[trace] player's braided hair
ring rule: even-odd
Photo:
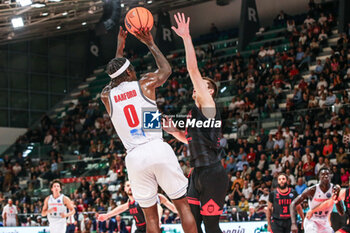
[[[111,75],[121,68],[125,63],[126,62],[126,58],[113,58],[107,65],[107,66],[106,70],[107,74]],[[127,70],[132,71],[134,71],[134,68],[132,64],[130,63],[129,67],[122,73],[117,77],[113,79],[112,78],[112,82],[116,82],[120,83],[127,80],[128,76]]]

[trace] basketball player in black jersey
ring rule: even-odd
[[[180,141],[189,144],[190,154],[190,164],[194,169],[189,179],[188,196],[188,200],[193,214],[196,220],[198,232],[202,232],[201,225],[203,220],[206,233],[222,233],[219,226],[219,219],[221,214],[228,185],[228,177],[223,167],[220,162],[218,151],[219,145],[218,141],[221,133],[221,120],[220,115],[215,103],[214,98],[217,92],[217,87],[214,81],[209,78],[203,78],[198,69],[196,56],[189,31],[189,24],[190,18],[185,19],[185,15],[179,13],[174,16],[178,27],[172,27],[176,34],[182,38],[185,46],[187,69],[194,87],[192,96],[196,103],[188,115],[188,120],[197,123],[191,126],[187,126],[186,131],[180,131],[174,127],[164,128],[164,130],[171,134]],[[168,118],[164,122],[168,125],[173,125]],[[204,127],[206,121],[212,121]]]
[[[311,218],[313,214],[331,206],[338,203],[340,204],[342,209],[343,208],[342,203],[342,201],[344,201],[347,217],[347,225],[346,225],[339,229],[336,233],[350,233],[350,192],[349,187],[345,189],[341,189],[339,185],[336,185],[333,190],[333,194],[331,198],[308,212],[306,216],[309,220]],[[343,212],[339,212],[340,216],[341,215],[345,214]]]
[[[105,221],[110,218],[120,214],[128,210],[129,210],[129,212],[133,217],[136,223],[137,231],[136,229],[135,233],[146,233],[146,223],[144,214],[141,207],[140,206],[135,200],[133,197],[131,188],[130,183],[128,180],[125,184],[125,185],[124,189],[129,198],[128,202],[117,207],[111,211],[106,214],[100,214],[98,217],[98,221],[102,221],[101,222]],[[177,213],[177,211],[175,207],[166,197],[161,194],[158,194],[159,200],[159,204],[163,204],[170,210],[175,213]],[[163,209],[159,208],[159,212],[160,211]],[[161,215],[161,212],[158,214]],[[160,220],[161,216],[159,216]]]
[[[278,183],[278,187],[273,191],[269,194],[268,207],[267,211],[268,231],[275,233],[291,233],[291,217],[289,207],[292,202],[297,196],[297,192],[293,189],[288,187],[287,183],[288,179],[286,174],[282,173],[277,176]],[[298,205],[297,209],[300,216],[304,219],[304,215],[302,209],[300,205]]]

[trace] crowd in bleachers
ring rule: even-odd
[[[322,167],[327,166],[333,170],[332,182],[344,187],[349,185],[350,145],[350,110],[348,89],[350,80],[349,53],[349,28],[331,48],[331,55],[323,61],[315,59],[329,46],[328,41],[336,24],[336,20],[333,14],[310,1],[310,10],[304,20],[297,19],[282,12],[276,18],[273,24],[282,25],[287,29],[282,34],[290,43],[284,50],[278,51],[270,44],[263,44],[259,51],[251,51],[247,57],[237,53],[224,60],[218,58],[219,54],[215,54],[213,46],[209,45],[207,52],[198,46],[196,52],[203,64],[200,69],[202,75],[211,77],[220,84],[220,90],[227,85],[231,87],[227,96],[234,96],[231,101],[220,108],[224,122],[223,135],[231,135],[236,126],[236,137],[223,137],[220,142],[220,157],[230,179],[225,206],[225,219],[231,221],[241,221],[262,220],[266,218],[265,211],[269,193],[276,185],[276,173],[285,172],[289,177],[289,184],[294,187],[299,194],[315,181],[317,172]],[[63,178],[63,171],[70,170],[73,177],[80,177],[86,170],[86,163],[81,157],[105,158],[109,165],[108,174],[109,179],[107,184],[83,181],[75,192],[70,195],[78,212],[76,218],[80,224],[97,224],[92,213],[89,221],[84,221],[87,217],[84,212],[104,212],[128,200],[123,188],[127,173],[124,162],[125,151],[115,132],[107,113],[100,108],[100,100],[92,98],[88,90],[83,90],[78,98],[79,102],[68,106],[65,115],[61,121],[44,116],[41,121],[41,129],[31,130],[17,140],[15,155],[5,155],[0,168],[0,201],[3,205],[6,201],[3,193],[8,193],[15,201],[20,213],[29,213],[40,214],[42,206],[42,200],[33,201],[34,188],[40,187],[42,181]],[[191,87],[186,69],[183,65],[173,63],[173,75],[157,96],[158,107],[166,114],[186,112],[185,106],[191,98]],[[36,164],[28,157],[23,157],[23,144],[36,142],[52,146],[48,160],[41,160]],[[168,136],[167,142],[173,147],[186,176],[190,171],[188,146]],[[258,125],[258,121],[269,118],[274,112],[282,112],[283,120],[278,128],[269,131]],[[77,163],[65,163],[63,154],[76,154]],[[20,189],[19,180],[24,177],[29,177],[27,189]],[[118,189],[113,197],[108,188],[108,184],[117,185]],[[303,72],[307,72],[315,61],[316,65],[308,77],[303,77]],[[167,217],[165,222],[169,223],[177,220]],[[22,224],[28,224],[29,220],[23,217]]]

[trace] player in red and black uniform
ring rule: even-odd
[[[214,98],[217,92],[217,87],[214,81],[209,78],[203,78],[200,73],[198,68],[197,61],[189,30],[189,17],[186,22],[184,14],[178,14],[174,16],[178,27],[172,27],[176,34],[182,38],[185,46],[187,69],[194,87],[192,98],[195,100],[195,105],[189,113],[187,121],[193,123],[187,126],[186,131],[181,131],[173,127],[163,127],[164,130],[171,134],[179,140],[189,145],[190,153],[190,165],[194,168],[189,179],[188,196],[188,200],[193,214],[196,220],[198,232],[201,233],[201,223],[204,222],[206,232],[215,233],[222,233],[219,226],[219,219],[223,209],[224,201],[228,185],[228,177],[220,161],[218,150],[221,130],[221,120],[220,115],[215,103]],[[165,121],[167,126],[172,125],[168,119]]]
[[[341,189],[340,185],[336,185],[333,189],[333,193],[332,198],[331,198],[308,212],[306,216],[309,220],[311,218],[313,214],[328,207],[338,203],[340,204],[339,209],[337,205],[338,214],[342,215],[344,214],[343,209],[342,201],[344,201],[345,206],[346,210],[345,212],[347,215],[347,225],[346,225],[339,229],[336,233],[350,233],[350,192],[349,187],[345,189]]]
[[[297,196],[297,192],[293,189],[288,187],[287,183],[288,179],[286,174],[282,173],[277,176],[278,182],[278,186],[275,190],[270,193],[268,203],[267,217],[268,225],[268,231],[275,233],[291,233],[291,216],[289,207],[292,202]],[[297,209],[303,220],[304,217],[303,212],[300,204]]]
[[[99,221],[103,222],[112,217],[120,214],[128,210],[129,210],[129,212],[133,217],[136,223],[137,231],[136,229],[135,233],[146,233],[146,223],[144,214],[141,207],[140,206],[135,200],[133,197],[131,189],[130,182],[126,180],[124,189],[127,194],[129,198],[128,202],[117,207],[108,213],[106,214],[100,214],[98,217],[98,221]],[[177,211],[175,207],[166,197],[161,194],[158,194],[159,202],[159,204],[163,204],[170,210],[175,213],[177,213]],[[161,215],[159,218],[160,219]]]

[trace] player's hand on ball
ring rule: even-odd
[[[295,223],[291,225],[291,232],[294,233],[298,233],[298,228],[296,224]]]
[[[308,211],[306,215],[306,218],[309,219],[313,216],[313,212],[312,211]]]
[[[108,219],[108,215],[106,214],[102,214],[98,215],[98,221],[102,222],[107,220]]]
[[[124,43],[127,36],[128,32],[126,30],[122,30],[124,29],[120,26],[119,30],[118,39],[120,41],[124,41]]]
[[[184,39],[185,38],[190,36],[189,29],[189,27],[190,17],[187,17],[187,22],[184,13],[180,14],[179,12],[173,16],[177,24],[177,28],[173,26],[172,27],[172,28],[178,36],[179,36]]]
[[[153,37],[150,32],[148,28],[141,28],[140,30],[135,33],[135,37],[143,43],[147,45],[149,45],[153,43]]]

